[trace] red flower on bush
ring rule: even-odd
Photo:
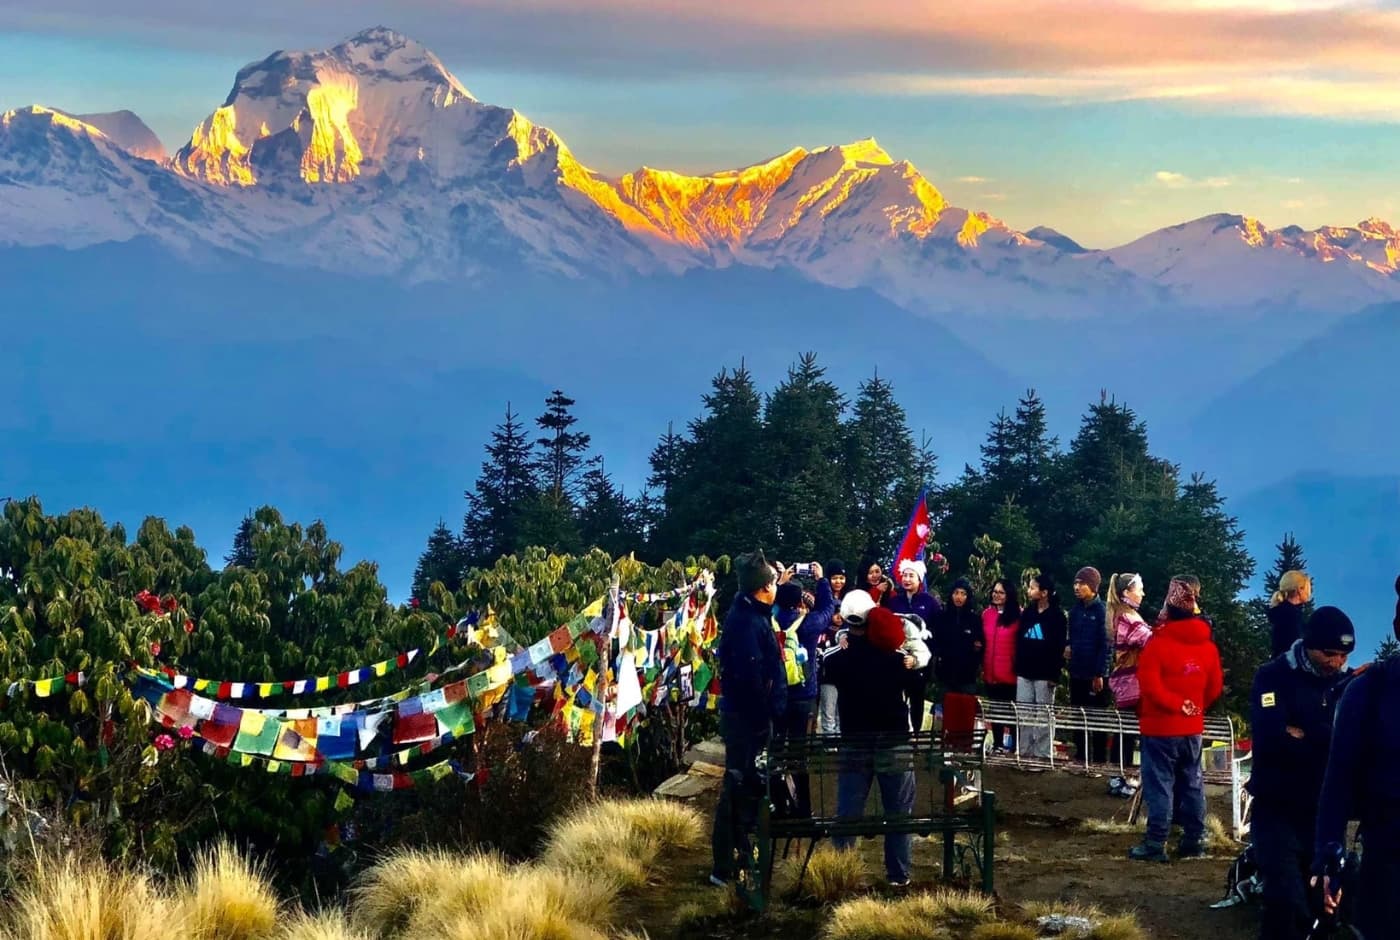
[[[161,645],[158,641],[152,643],[150,646],[150,652],[153,657],[158,657],[161,652]]]
[[[190,726],[182,725],[178,730],[179,737],[184,740],[188,740],[193,737],[194,731]]]
[[[191,619],[186,619],[183,625],[184,631],[188,634],[192,634],[195,630],[195,622]]]
[[[169,750],[175,746],[175,741],[169,734],[161,734],[154,739],[154,746],[159,751]]]
[[[418,598],[414,597],[410,599],[410,605],[412,608],[417,609],[420,607],[420,602]]]

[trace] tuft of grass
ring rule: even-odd
[[[350,923],[342,912],[336,911],[324,912],[318,915],[312,915],[299,911],[289,920],[277,934],[277,940],[372,940],[371,934],[356,927]]]
[[[1020,905],[1022,911],[1028,919],[1033,920],[1049,916],[1078,917],[1094,921],[1104,920],[1104,913],[1095,906],[1078,902],[1056,902],[1028,901]]]
[[[704,828],[697,817],[664,809],[664,801],[642,800],[634,801],[607,800],[594,804],[555,824],[550,830],[541,860],[546,867],[577,872],[588,877],[601,874],[623,890],[639,888],[646,884],[665,849],[697,844]]]
[[[253,861],[229,843],[221,841],[196,859],[193,875],[182,899],[188,921],[188,934],[196,940],[266,940],[275,932],[282,907],[262,865]]]
[[[39,859],[34,873],[21,884],[9,907],[5,934],[15,940],[148,940],[153,937],[183,935],[187,928],[184,912],[144,874],[114,868],[97,859],[84,861],[73,854],[60,859]]]
[[[1232,853],[1238,850],[1238,845],[1235,841],[1230,830],[1219,816],[1215,814],[1209,814],[1205,821],[1205,846],[1208,852]]]
[[[422,926],[432,930],[431,934],[422,933],[416,928],[405,933],[405,937],[431,936],[445,940],[608,940],[607,934],[591,924],[575,921],[559,911],[526,904],[510,903],[491,906],[475,917],[463,916],[452,917],[434,922],[424,921]]]
[[[507,876],[505,862],[494,854],[459,855],[442,850],[403,849],[387,855],[361,875],[351,891],[350,904],[353,922],[360,928],[377,937],[386,938],[401,933],[424,906],[469,907],[494,895]]]
[[[802,897],[809,898],[821,904],[830,904],[865,890],[868,886],[868,870],[864,859],[858,851],[839,851],[828,845],[823,845],[812,855],[802,882]],[[789,881],[795,888],[801,869],[801,858],[794,858],[787,863],[786,871]]]
[[[1039,936],[1037,931],[1025,925],[998,922],[982,924],[974,929],[969,936],[969,940],[1036,940]]]
[[[403,929],[403,936],[427,936],[456,930],[458,924],[489,923],[504,931],[510,922],[518,922],[526,932],[523,937],[556,936],[561,924],[572,925],[582,931],[578,936],[589,937],[589,931],[601,934],[611,921],[618,889],[617,883],[602,875],[584,877],[580,872],[525,865],[506,870],[485,871],[482,878],[461,877],[440,887],[425,901]]]
[[[1136,825],[1114,819],[1091,819],[1080,820],[1077,827],[1080,831],[1098,834],[1124,834],[1135,833],[1144,828],[1145,823],[1140,823]]]
[[[994,901],[989,897],[975,893],[942,889],[932,892],[923,892],[911,896],[899,902],[917,916],[947,928],[955,935],[962,935],[974,927],[995,919]]]
[[[828,940],[935,940],[938,932],[936,925],[919,919],[897,901],[866,897],[844,902],[835,907],[821,936]]]
[[[1106,918],[1096,923],[1086,936],[1086,940],[1145,940],[1147,934],[1138,924],[1135,918],[1130,915],[1119,915]]]

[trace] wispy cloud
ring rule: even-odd
[[[1178,172],[1159,170],[1153,175],[1152,180],[1155,184],[1170,189],[1221,189],[1233,185],[1233,178],[1222,176],[1215,176],[1198,179],[1193,178]]]
[[[761,3],[667,0],[340,0],[334,21],[355,28],[383,22],[423,39],[458,69],[483,68],[661,80],[718,75],[750,76],[812,88],[826,82],[884,95],[1024,96],[1068,102],[1158,100],[1194,107],[1386,121],[1400,121],[1400,10],[1377,0],[983,0],[971,5],[919,0],[887,0],[878,4],[813,4],[808,0],[765,0]],[[183,0],[6,0],[2,24],[9,29],[124,37],[145,43],[243,45],[265,36],[267,47],[330,44],[340,37],[326,34],[327,8],[318,3],[288,4],[283,0],[242,0],[237,4],[191,4]]]
[[[962,176],[957,178],[957,182],[968,184],[985,184],[991,182],[991,180],[985,177],[977,176]]]

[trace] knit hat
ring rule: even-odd
[[[916,573],[920,582],[925,581],[927,569],[923,562],[912,559],[904,559],[899,562],[897,573],[901,578],[906,570],[911,569]]]
[[[852,626],[861,626],[865,624],[867,616],[876,606],[874,599],[867,591],[858,589],[848,592],[842,600],[840,608],[840,615],[845,623]]]
[[[1303,642],[1306,649],[1351,652],[1355,649],[1355,633],[1352,621],[1344,612],[1333,606],[1325,606],[1317,609],[1307,621],[1303,629]]]
[[[802,601],[802,590],[801,585],[793,581],[789,581],[780,585],[777,589],[775,603],[780,609],[796,609]]]
[[[1076,573],[1074,580],[1087,585],[1097,596],[1102,582],[1102,577],[1099,571],[1095,568],[1091,566],[1085,566]]]
[[[763,590],[776,579],[776,574],[761,550],[739,556],[736,560],[736,570],[739,589],[741,594],[751,594]]]
[[[949,593],[950,599],[952,593],[961,589],[966,593],[970,603],[974,595],[970,581],[964,577],[959,577],[953,584]]]
[[[826,564],[825,573],[828,578],[840,575],[846,575],[846,568],[843,562],[839,560],[833,559]]]
[[[866,619],[867,638],[872,645],[885,652],[893,652],[901,648],[906,639],[903,621],[889,609],[881,607],[871,609]]]
[[[1193,616],[1197,610],[1198,595],[1196,589],[1188,578],[1180,576],[1172,578],[1166,594],[1166,607],[1186,616]]]

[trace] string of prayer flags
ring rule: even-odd
[[[160,671],[176,689],[192,689],[218,699],[265,698],[286,694],[297,695],[326,692],[332,689],[344,689],[405,668],[419,658],[422,653],[422,649],[413,649],[377,663],[331,675],[279,682],[249,682],[227,681],[183,675],[168,667],[160,667]]]
[[[5,694],[12,698],[27,688],[32,690],[34,695],[39,698],[47,698],[68,688],[77,688],[82,686],[86,680],[85,672],[77,671],[58,676],[35,680],[20,680],[10,683]]]

